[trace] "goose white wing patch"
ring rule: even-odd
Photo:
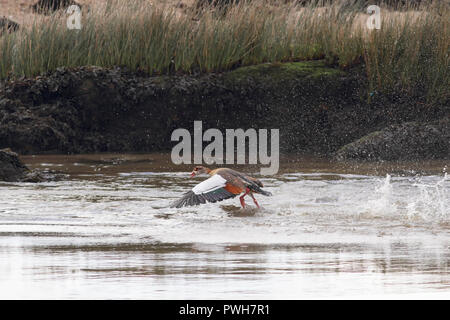
[[[196,195],[201,194],[208,193],[226,186],[226,180],[218,174],[215,174],[206,180],[202,182],[195,186],[192,190]]]
[[[185,193],[181,199],[177,200],[171,204],[171,207],[180,208],[186,206],[190,206],[202,204],[209,202],[215,203],[216,202],[235,197],[236,195],[229,191],[224,188],[227,183],[226,179],[217,174],[204,181],[195,186],[192,190]]]

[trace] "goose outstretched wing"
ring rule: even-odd
[[[177,200],[170,205],[170,207],[180,208],[184,206],[191,206],[196,205],[203,204],[207,202],[216,202],[235,197],[235,196],[243,191],[241,189],[229,184],[223,177],[218,174],[216,174],[204,181],[195,186],[194,188],[183,195],[183,197]]]

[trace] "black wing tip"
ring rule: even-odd
[[[201,194],[196,194],[192,191],[187,191],[182,198],[173,202],[170,206],[170,208],[179,208],[187,206],[194,206],[207,203],[208,202],[213,203],[221,201],[235,197],[236,195],[222,188],[223,189],[218,189],[211,193]]]
[[[195,194],[193,191],[189,191],[185,193],[182,198],[175,201],[171,203],[170,208],[180,208],[186,206],[190,206],[197,205],[199,204],[195,196]]]

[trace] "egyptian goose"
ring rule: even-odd
[[[262,194],[266,196],[270,196],[273,195],[269,192],[262,190],[263,184],[258,180],[231,169],[225,168],[220,168],[213,170],[200,166],[196,166],[191,173],[191,177],[201,174],[210,174],[210,177],[204,181],[198,184],[190,191],[184,194],[182,198],[172,203],[171,207],[180,208],[184,206],[190,206],[202,204],[209,202],[216,202],[235,197],[244,192],[244,193],[240,198],[240,202],[243,208],[245,208],[245,202],[244,197],[249,194],[258,208],[260,207],[253,194],[254,193]]]

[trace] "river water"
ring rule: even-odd
[[[240,209],[237,198],[218,203],[179,209],[167,208],[168,204],[205,178],[189,179],[190,166],[174,166],[166,154],[103,154],[67,156],[28,156],[22,158],[28,166],[45,170],[56,170],[66,175],[64,180],[37,184],[25,183],[0,183],[0,299],[281,299],[328,298],[450,298],[450,180],[445,162],[362,164],[339,164],[315,158],[283,158],[279,175],[261,179],[273,197],[256,196],[263,209]],[[258,167],[235,167],[249,174],[258,173]]]

